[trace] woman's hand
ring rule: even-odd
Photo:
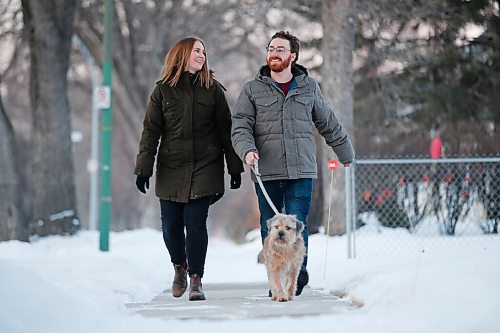
[[[240,188],[241,184],[241,179],[242,181],[241,174],[232,174],[231,177],[230,184],[230,188],[232,189],[236,189]]]
[[[140,175],[138,175],[136,181],[136,186],[142,193],[146,194],[146,189],[149,189],[149,177]]]

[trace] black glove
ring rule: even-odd
[[[146,194],[146,189],[149,189],[149,177],[140,175],[138,175],[136,181],[136,186],[142,193]]]
[[[210,203],[210,205],[214,204],[215,203],[222,198],[223,194],[224,193],[216,193],[212,199]]]
[[[241,184],[241,174],[231,174],[230,187],[232,189],[236,189],[240,188]]]

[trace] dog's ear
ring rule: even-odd
[[[276,220],[277,216],[276,214],[275,216],[274,216],[268,220],[267,219],[266,225],[267,223],[267,228],[268,232],[270,231],[272,227],[272,223]]]
[[[300,221],[294,216],[295,221],[296,225],[296,231],[297,235],[301,234],[304,228],[304,224]]]

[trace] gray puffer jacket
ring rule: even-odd
[[[313,125],[325,139],[327,144],[333,149],[342,164],[351,163],[355,157],[352,145],[349,139],[322,95],[319,86],[315,80],[308,76],[306,68],[297,64],[292,67],[292,73],[295,79],[286,97],[270,76],[270,70],[268,66],[263,66],[260,70],[255,79],[245,84],[238,98],[232,119],[232,143],[237,154],[244,162],[247,152],[254,151],[259,154],[259,168],[263,181],[270,180],[308,178],[317,178],[316,145],[313,130]]]

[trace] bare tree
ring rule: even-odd
[[[76,0],[22,0],[24,25],[30,48],[30,97],[33,117],[32,136],[32,164],[31,173],[33,232],[40,236],[55,234],[72,234],[79,229],[74,179],[74,170],[72,154],[70,112],[67,95],[67,74]]]
[[[0,174],[0,241],[15,239],[27,241],[28,237],[28,232],[26,216],[26,205],[24,205],[22,200],[23,190],[19,165],[18,162],[16,144],[13,129],[4,109],[0,94],[0,133],[2,133],[0,140],[0,170],[3,170]]]
[[[167,51],[179,39],[191,35],[197,35],[205,41],[210,65],[215,71],[216,77],[229,90],[228,99],[230,103],[235,100],[243,82],[254,76],[265,56],[265,41],[252,42],[260,34],[268,35],[264,28],[267,24],[266,13],[270,6],[254,0],[243,3],[222,1],[194,1],[189,4],[183,1],[175,0],[160,2],[152,2],[125,0],[114,1],[115,23],[113,30],[113,154],[112,169],[113,216],[112,229],[118,230],[135,228],[139,226],[158,226],[157,201],[154,195],[142,196],[136,189],[132,173],[137,152],[144,111],[149,95],[160,76],[163,59]],[[97,63],[102,62],[102,0],[80,4],[77,10],[76,33],[87,47]],[[232,229],[242,228],[237,225],[231,224]],[[217,216],[217,207],[213,212]]]
[[[323,28],[322,53],[323,57],[322,74],[322,92],[334,111],[339,121],[343,126],[345,131],[350,137],[354,145],[353,128],[353,100],[354,88],[352,60],[355,44],[355,35],[357,23],[356,12],[356,1],[350,0],[323,0],[321,13]],[[337,235],[344,234],[346,229],[345,188],[345,175],[342,167],[335,172],[333,181],[332,212],[333,216],[330,233]],[[328,202],[330,187],[330,177],[323,177],[324,198]],[[320,159],[326,161],[334,156],[331,148],[323,147],[323,152],[326,158]],[[325,221],[328,221],[328,205],[324,205]]]
[[[22,240],[28,240],[27,216],[28,210],[27,200],[23,200],[25,194],[22,176],[23,175],[19,157],[19,148],[15,135],[15,131],[12,125],[12,121],[5,109],[1,92],[0,94],[0,171],[0,214],[0,241],[13,239]],[[12,1],[4,1],[0,13],[0,44],[2,48],[8,45],[12,47],[11,52],[5,52],[3,59],[5,62],[0,75],[0,86],[6,83],[8,74],[13,67],[18,55],[18,49],[19,31],[14,28],[16,25],[12,23],[17,21],[20,10],[20,6]]]

